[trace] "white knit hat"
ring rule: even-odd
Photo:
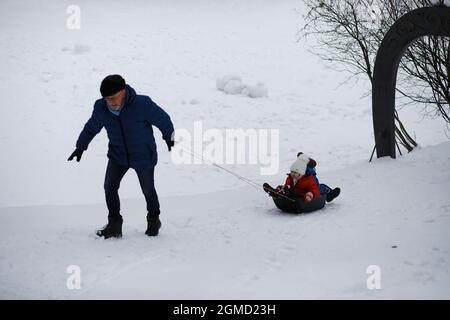
[[[307,164],[308,164],[310,160],[310,156],[304,153],[302,153],[296,158],[301,159],[303,159],[304,162],[305,160]]]
[[[296,172],[304,176],[306,171],[308,160],[301,156],[299,156],[294,162],[291,166],[290,170],[294,172]]]

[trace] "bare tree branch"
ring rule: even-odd
[[[395,22],[406,13],[417,8],[435,5],[444,5],[444,0],[435,1],[427,0],[304,0],[307,10],[304,27],[299,31],[299,40],[312,36],[316,39],[317,45],[312,46],[310,51],[329,63],[333,69],[346,72],[351,75],[346,81],[364,75],[371,83],[373,79],[373,67],[377,51],[386,33]],[[429,110],[434,110],[434,116],[440,116],[450,124],[450,38],[430,36],[419,39],[408,48],[400,62],[396,91],[401,95],[396,99],[401,100],[398,108],[415,103],[424,106],[424,112],[430,114]],[[400,144],[409,150],[417,144],[407,132],[396,112],[396,135]]]

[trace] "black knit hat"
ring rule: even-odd
[[[120,90],[125,89],[125,80],[119,75],[110,75],[103,79],[100,88],[101,95],[104,97],[107,97],[115,94],[120,91]]]

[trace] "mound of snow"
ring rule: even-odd
[[[224,89],[223,91],[228,94],[232,94],[236,95],[241,94],[242,90],[244,86],[240,80],[234,79],[229,81],[225,84]]]
[[[259,82],[259,83],[256,84],[256,86],[250,87],[250,89],[248,95],[248,96],[252,98],[267,97],[268,95],[268,90],[264,83]]]
[[[224,91],[225,87],[226,86],[228,82],[235,80],[240,82],[242,81],[240,77],[233,75],[228,75],[221,78],[218,78],[216,81],[216,86],[218,90],[223,91]]]
[[[224,92],[228,94],[237,95],[242,95],[247,96],[253,98],[268,97],[268,90],[264,83],[260,82],[253,86],[248,85],[243,83],[241,77],[234,75],[227,75],[223,77],[216,80],[216,86],[217,89]]]

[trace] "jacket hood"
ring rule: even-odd
[[[126,93],[124,104],[124,107],[126,107],[126,106],[134,101],[136,97],[136,91],[129,85],[127,83],[125,87]]]

